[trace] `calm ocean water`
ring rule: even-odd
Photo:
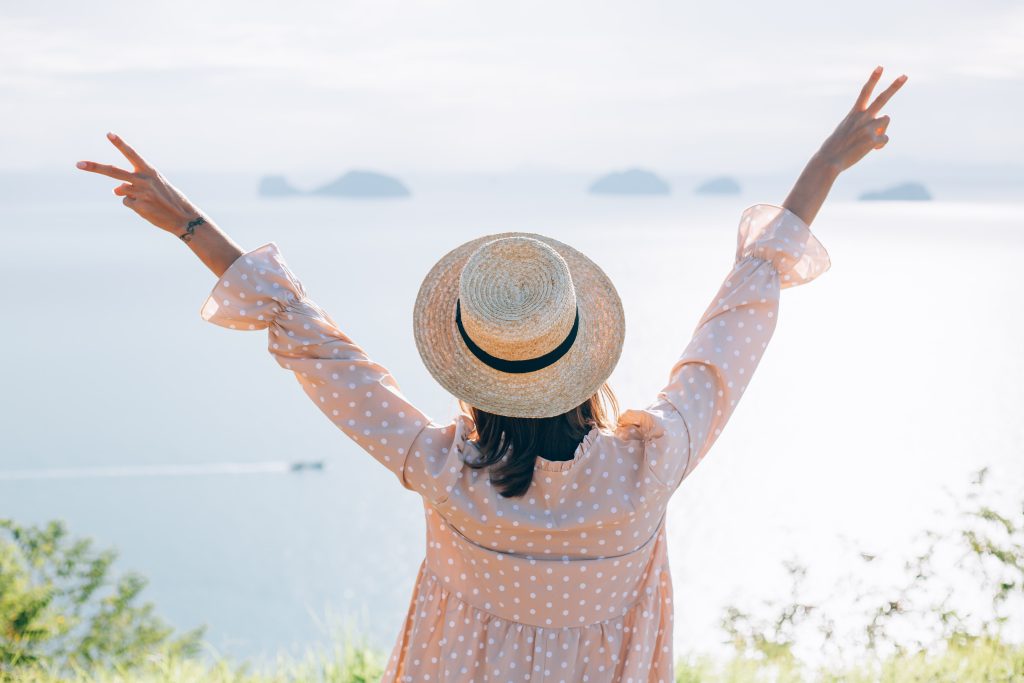
[[[113,198],[88,202],[6,206],[0,279],[4,293],[0,478],[0,514],[30,523],[63,517],[74,531],[121,550],[120,567],[149,577],[148,596],[177,627],[208,624],[210,642],[223,652],[244,657],[322,641],[332,616],[349,617],[380,647],[389,648],[398,632],[424,546],[421,501],[331,425],[268,354],[266,332],[229,331],[201,321],[198,310],[216,280],[181,242],[134,217]],[[781,561],[799,556],[825,584],[851,568],[841,551],[852,543],[883,553],[898,551],[982,466],[991,466],[1001,487],[1020,492],[1024,481],[1024,329],[1019,265],[1024,261],[1024,204],[986,201],[872,203],[832,200],[811,226],[833,257],[832,270],[806,286],[784,290],[777,333],[726,432],[672,501],[668,525],[676,598],[677,649],[717,647],[719,610],[730,600],[778,594],[786,584]],[[247,250],[274,240],[311,294],[371,355],[391,370],[407,396],[437,420],[449,418],[457,405],[428,375],[415,352],[410,315],[420,279],[441,254],[473,236],[506,230],[540,231],[582,249],[610,274],[625,302],[628,330],[623,356],[610,380],[624,407],[641,407],[653,398],[732,263],[739,213],[752,202],[780,203],[784,192],[724,198],[611,199],[495,192],[466,196],[438,191],[400,202],[266,201],[214,197],[202,204]],[[293,460],[325,460],[325,472],[288,473]]]

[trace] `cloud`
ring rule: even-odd
[[[536,163],[588,168],[635,162],[686,169],[711,158],[739,170],[765,168],[809,153],[845,112],[872,66],[885,63],[890,77],[906,71],[912,78],[891,106],[895,132],[906,122],[890,153],[1002,162],[1016,155],[1008,145],[1023,141],[1011,116],[988,115],[987,127],[950,138],[944,120],[968,120],[980,109],[1019,109],[1024,102],[1024,12],[1004,2],[944,3],[867,1],[848,11],[805,0],[758,4],[633,3],[311,2],[297,0],[286,7],[266,2],[108,3],[5,7],[0,39],[0,143],[8,153],[0,162],[6,169],[66,162],[70,149],[89,150],[93,137],[112,127],[136,135],[175,165],[235,169],[274,160],[276,169],[316,164],[338,168],[339,160],[355,158],[404,168],[492,170]]]

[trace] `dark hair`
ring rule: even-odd
[[[619,412],[618,402],[610,386],[605,382],[591,398],[568,412],[550,418],[521,418],[498,415],[481,410],[459,400],[460,408],[472,417],[475,428],[467,437],[473,441],[482,455],[479,459],[467,459],[466,464],[475,469],[489,467],[489,480],[503,497],[516,497],[524,495],[531,484],[538,455],[549,456],[564,455],[577,447],[587,433],[594,427],[613,429],[617,424]]]

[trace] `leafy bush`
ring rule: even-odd
[[[52,521],[42,527],[22,526],[8,520],[0,520],[0,677],[20,667],[44,668],[59,671],[105,668],[128,669],[140,666],[154,651],[187,658],[198,653],[204,628],[197,629],[173,638],[173,629],[156,616],[151,603],[137,604],[147,581],[137,574],[128,573],[115,580],[109,575],[117,553],[111,550],[94,551],[91,539],[72,539],[62,521]]]

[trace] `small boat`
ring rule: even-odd
[[[296,461],[291,464],[290,469],[293,472],[299,472],[309,470],[317,470],[322,471],[324,468],[324,461]]]

